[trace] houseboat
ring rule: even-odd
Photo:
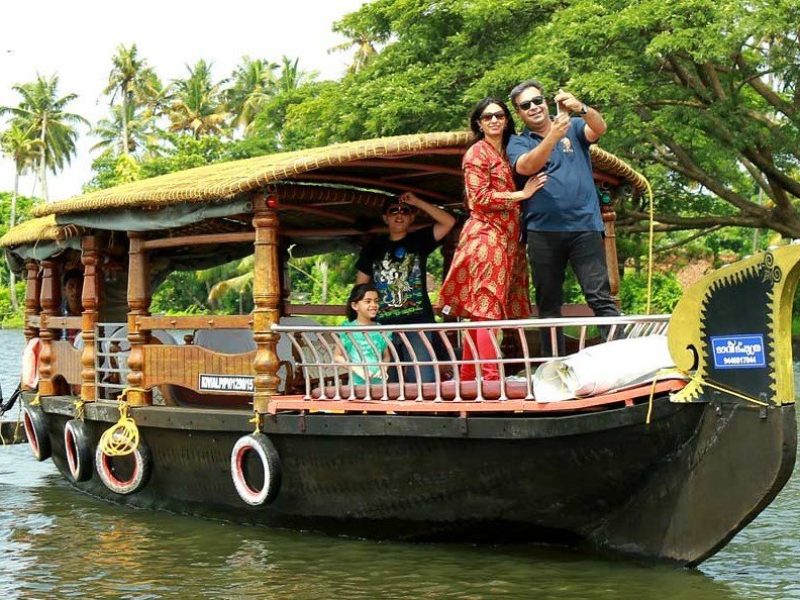
[[[356,253],[370,236],[384,231],[379,209],[386,198],[408,191],[450,210],[463,206],[461,160],[470,135],[456,131],[362,141],[207,166],[90,193],[37,208],[37,217],[12,229],[0,241],[11,268],[26,278],[23,387],[24,427],[36,459],[50,459],[77,489],[124,504],[217,516],[266,525],[382,539],[552,543],[586,546],[694,566],[719,550],[769,504],[791,476],[796,454],[796,425],[790,337],[791,309],[800,270],[800,245],[785,245],[718,270],[687,290],[672,315],[633,315],[598,319],[578,306],[561,318],[352,328],[319,324],[320,316],[344,315],[344,306],[294,303],[287,260],[336,250]],[[173,270],[206,268],[253,255],[253,310],[248,315],[151,315],[151,293]],[[591,148],[596,183],[601,189],[612,288],[617,286],[613,202],[645,192],[647,182],[628,165],[598,148]],[[365,361],[334,359],[345,338],[368,331],[384,340],[390,352],[379,367],[398,371],[398,381],[353,379]],[[496,334],[500,380],[460,380],[461,346],[472,343],[467,329],[488,328]],[[65,274],[78,270],[83,280],[81,314],[63,315],[61,289]],[[539,339],[567,331],[574,345],[569,356],[541,356]],[[628,379],[586,383],[577,365],[583,362],[602,374],[640,369]],[[436,381],[422,383],[403,374],[432,363]],[[410,338],[429,339],[429,354],[415,357]],[[612,341],[594,346],[596,327],[609,331]],[[652,347],[668,361],[651,361]],[[412,352],[408,361],[397,350],[401,345]]]

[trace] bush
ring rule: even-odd
[[[17,282],[16,286],[17,296],[19,307],[15,312],[12,307],[9,288],[5,287],[0,287],[0,327],[5,328],[23,328],[24,322],[25,282]]]
[[[654,273],[652,283],[651,314],[663,313],[671,313],[682,294],[682,289],[674,274]],[[626,274],[620,283],[620,297],[623,312],[627,314],[644,314],[647,306],[647,277],[646,273],[637,274]]]

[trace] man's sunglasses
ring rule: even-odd
[[[505,113],[501,111],[497,112],[489,113],[484,113],[480,115],[480,121],[488,123],[493,119],[497,119],[498,121],[502,121],[506,119]]]
[[[412,208],[405,206],[393,206],[388,208],[386,212],[389,215],[408,215],[412,214],[413,210]]]
[[[525,111],[530,109],[532,105],[541,106],[545,101],[544,96],[540,95],[534,97],[529,100],[521,102],[517,105],[520,109]]]

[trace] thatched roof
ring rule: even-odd
[[[468,132],[452,132],[409,135],[352,142],[210,165],[105,189],[37,207],[33,213],[38,216],[121,208],[157,209],[179,203],[223,202],[278,182],[303,182],[318,185],[345,185],[396,192],[410,190],[426,195],[434,201],[445,204],[461,202],[462,181],[460,171],[461,156],[471,136]],[[595,168],[616,179],[626,181],[637,191],[645,191],[644,179],[624,162],[594,146],[592,152]]]
[[[26,244],[35,244],[41,242],[50,242],[54,241],[61,242],[69,238],[75,237],[81,234],[82,229],[73,225],[61,226],[57,225],[54,214],[45,217],[37,218],[26,221],[17,225],[0,238],[0,247],[11,247]]]

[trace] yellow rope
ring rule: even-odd
[[[254,415],[248,422],[254,424],[254,429],[253,433],[256,434],[261,432],[263,427],[263,416],[261,413],[255,412]]]
[[[134,452],[138,446],[139,442],[139,432],[135,422],[132,418],[128,416],[128,405],[125,399],[127,392],[134,388],[126,388],[119,397],[119,409],[120,417],[118,422],[104,432],[101,437],[99,442],[99,446],[104,454],[111,457],[128,455]]]
[[[735,389],[729,388],[711,380],[703,378],[696,374],[692,376],[687,373],[676,368],[668,368],[656,372],[653,379],[649,396],[646,420],[648,426],[651,422],[651,418],[653,407],[655,388],[659,375],[674,373],[679,374],[688,379],[690,383],[696,381],[701,385],[709,387],[723,392],[757,405],[767,407],[768,403],[756,399]]]
[[[766,407],[770,404],[754,398],[738,391],[724,386],[711,380],[705,379],[699,379],[700,383],[707,386],[729,394],[757,405]]]
[[[649,203],[649,229],[648,252],[648,267],[646,301],[646,307],[645,314],[651,314],[652,292],[653,265],[654,263],[654,201],[652,189],[648,179],[644,178],[646,184]]]
[[[40,406],[41,403],[40,398],[40,394],[38,391],[32,401],[29,404],[29,406]]]
[[[85,414],[85,403],[80,397],[74,402],[75,410],[75,418],[80,420],[84,420]]]

